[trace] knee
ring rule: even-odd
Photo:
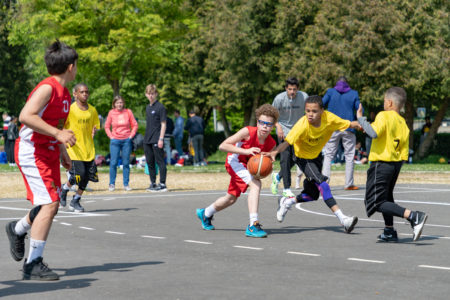
[[[44,215],[42,216],[44,217],[48,217],[52,218],[57,214],[59,206],[59,202],[52,202],[51,204],[43,205],[42,205],[39,213]]]

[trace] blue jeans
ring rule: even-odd
[[[128,138],[123,140],[115,139],[111,139],[110,144],[110,153],[111,157],[110,162],[110,184],[114,185],[116,179],[118,159],[121,152],[121,156],[123,165],[123,185],[128,187],[129,183],[129,176],[130,170],[129,166],[132,147],[131,139]]]
[[[182,148],[182,146],[183,136],[174,136],[175,147],[179,155],[180,156],[184,154]]]

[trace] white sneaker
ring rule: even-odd
[[[295,194],[289,189],[287,189],[283,191],[282,196],[288,198],[295,197]]]
[[[127,185],[128,186],[124,186],[124,190],[127,191],[132,191],[132,188],[131,187]]]
[[[277,218],[277,219],[280,223],[284,221],[285,216],[290,208],[291,208],[291,204],[288,204],[286,200],[290,199],[285,197],[280,197],[278,201]]]
[[[111,192],[115,190],[115,185],[111,184],[109,186],[109,191],[111,191]]]
[[[351,233],[358,221],[358,217],[354,216],[352,217],[347,217],[345,218],[343,223],[344,229],[346,233]]]

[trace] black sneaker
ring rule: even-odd
[[[161,189],[160,184],[158,185],[154,183],[153,183],[149,186],[150,187],[146,189],[146,191],[155,192],[159,192]]]
[[[67,193],[70,191],[63,188],[61,188],[60,197],[60,205],[61,207],[65,207],[66,205]]]
[[[425,213],[420,211],[416,211],[413,216],[410,221],[411,226],[413,230],[413,241],[417,241],[420,237],[425,223],[428,217]]]
[[[20,236],[15,233],[15,228],[17,221],[13,221],[6,224],[6,231],[10,244],[10,252],[14,260],[19,261],[23,259],[25,251],[25,244],[24,240],[26,236],[26,233]]]
[[[159,192],[167,192],[168,190],[166,185],[164,184],[166,183],[160,183],[159,186]]]
[[[76,200],[75,199],[75,195],[74,197],[70,203],[69,208],[70,211],[80,213],[80,212],[84,212],[84,208],[79,204],[80,199]]]
[[[59,280],[59,275],[54,272],[49,268],[47,264],[43,262],[43,257],[39,257],[34,259],[31,263],[27,264],[27,260],[25,260],[23,267],[23,280],[35,280],[48,281]]]
[[[382,234],[378,236],[378,241],[383,242],[398,242],[398,238],[397,233],[395,229],[389,229],[385,228]]]

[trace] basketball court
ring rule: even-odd
[[[23,299],[28,296],[49,299],[255,299],[446,299],[450,277],[450,212],[449,185],[397,184],[394,197],[399,204],[408,208],[428,212],[429,218],[419,242],[412,242],[411,226],[398,218],[396,226],[401,241],[393,244],[377,243],[376,238],[384,227],[380,213],[370,219],[366,217],[363,204],[364,190],[345,191],[340,187],[333,187],[333,194],[345,214],[358,216],[360,220],[352,234],[344,234],[342,226],[322,201],[299,205],[289,211],[283,223],[276,222],[277,198],[263,189],[260,205],[260,219],[264,229],[270,235],[264,239],[247,238],[245,234],[248,218],[246,195],[242,196],[235,205],[217,214],[213,221],[216,231],[203,231],[194,209],[207,206],[224,193],[223,191],[193,192],[176,191],[165,193],[117,194],[84,197],[82,203],[87,212],[82,214],[71,213],[64,209],[60,210],[54,223],[43,258],[61,277],[58,282],[21,281],[22,262],[14,262],[9,253],[9,245],[4,228],[7,222],[21,217],[31,208],[27,201],[15,199],[0,199],[0,269],[0,297],[7,299]]]

